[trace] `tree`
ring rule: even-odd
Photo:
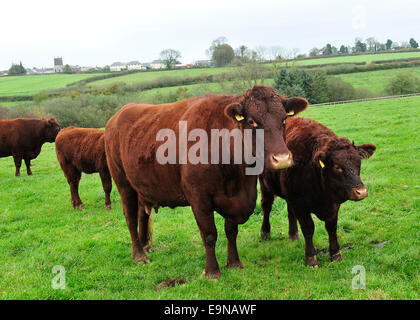
[[[160,52],[160,59],[163,61],[166,66],[167,69],[171,69],[173,68],[175,64],[179,64],[180,63],[178,59],[182,58],[181,57],[181,53],[179,51],[172,49],[166,49]]]
[[[367,46],[366,43],[363,43],[360,38],[356,38],[355,41],[354,53],[355,52],[359,52],[357,53],[364,52],[367,50]]]
[[[212,41],[211,46],[206,51],[207,56],[210,58],[212,58],[214,49],[218,46],[219,46],[228,42],[227,38],[223,36],[222,36]]]
[[[348,53],[348,48],[346,46],[342,45],[341,44],[339,51],[340,54],[348,54],[349,52]]]
[[[328,43],[322,50],[322,54],[325,55],[331,55],[332,53],[332,48],[331,44]]]
[[[309,56],[312,57],[319,56],[321,51],[321,50],[315,47],[311,49],[309,53]]]
[[[406,94],[415,93],[420,91],[420,79],[416,75],[409,71],[403,71],[398,73],[395,77],[391,78],[386,87],[386,93],[392,95],[399,95]]]
[[[391,50],[393,42],[391,39],[387,39],[386,43],[385,44],[386,50]]]
[[[234,53],[233,49],[229,44],[225,43],[224,44],[220,44],[213,48],[212,53],[212,59],[216,66],[223,66],[227,65],[232,62],[232,61],[234,57]]]
[[[73,71],[70,66],[70,65],[67,64],[64,66],[63,73],[69,74],[73,73]]]
[[[419,45],[415,39],[413,38],[412,37],[409,41],[409,43],[412,49],[413,48],[418,48],[419,46]]]
[[[12,65],[8,71],[8,74],[11,75],[22,75],[27,73],[26,69],[23,66],[21,61],[20,64],[12,64]]]
[[[373,37],[370,37],[366,39],[367,45],[367,49],[370,51],[375,51],[373,52],[377,51],[377,44],[378,44],[377,40]]]
[[[329,93],[326,74],[321,72],[315,72],[298,68],[294,68],[290,69],[282,68],[277,74],[274,79],[274,88],[281,93],[289,97],[296,96],[301,96],[306,98],[310,103],[321,103],[329,100]]]

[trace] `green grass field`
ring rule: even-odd
[[[412,68],[400,68],[394,69],[365,72],[345,74],[336,75],[343,80],[351,84],[357,88],[366,88],[378,95],[383,94],[386,86],[392,78],[396,76],[400,72],[409,71],[418,77],[420,77],[420,67],[416,67]]]
[[[55,89],[63,88],[70,83],[100,74],[51,74],[47,75],[36,75],[14,76],[0,77],[0,96],[26,95],[35,94],[41,91]]]
[[[327,64],[333,63],[354,62],[365,62],[368,64],[374,61],[386,60],[395,59],[420,58],[420,51],[413,52],[401,52],[389,53],[373,54],[353,55],[340,57],[340,56],[336,57],[332,57],[312,59],[299,60],[288,62],[288,65],[304,65]]]
[[[262,219],[259,202],[253,216],[239,228],[238,247],[244,270],[230,270],[225,267],[227,242],[223,229],[223,218],[215,214],[219,234],[216,251],[222,273],[220,280],[216,282],[201,276],[205,262],[205,251],[190,208],[160,209],[158,214],[154,214],[152,252],[148,254],[152,263],[138,266],[131,260],[131,242],[122,211],[120,199],[115,187],[112,192],[113,210],[107,213],[104,208],[104,196],[98,174],[83,175],[79,192],[86,208],[83,212],[71,209],[69,188],[57,161],[53,144],[45,144],[39,157],[33,161],[33,176],[27,177],[23,168],[21,178],[15,178],[12,157],[0,159],[0,299],[419,299],[420,195],[419,170],[420,148],[418,141],[418,126],[420,119],[419,97],[309,108],[303,115],[320,121],[342,136],[346,136],[357,143],[373,143],[377,145],[377,152],[362,165],[362,179],[369,189],[369,197],[362,202],[347,202],[341,208],[338,226],[338,236],[344,259],[338,263],[331,263],[327,254],[328,240],[323,224],[316,217],[315,247],[321,251],[317,258],[321,267],[314,269],[304,266],[304,241],[292,242],[287,239],[287,216],[284,201],[277,199],[272,212],[272,239],[261,242],[259,235]],[[366,290],[352,290],[352,267],[362,265],[366,271]],[[52,289],[53,268],[56,264],[65,267],[66,290]],[[187,283],[155,292],[154,287],[161,282],[172,278],[183,278]]]

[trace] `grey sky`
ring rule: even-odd
[[[205,51],[216,37],[225,36],[234,49],[243,44],[251,48],[258,46],[280,46],[288,49],[299,48],[301,53],[307,52],[314,46],[321,47],[328,42],[338,47],[342,44],[353,45],[355,37],[365,38],[373,36],[384,43],[388,37],[395,41],[408,41],[411,36],[420,42],[420,2],[403,0],[397,1],[333,1],[321,0],[317,1],[225,0],[195,1],[175,0],[171,1],[87,0],[41,0],[35,1],[15,0],[0,2],[0,70],[8,69],[12,63],[22,61],[25,67],[52,67],[54,56],[62,56],[65,64],[88,66],[103,66],[116,61],[137,60],[147,62],[158,58],[161,50],[168,48],[179,50],[182,55],[181,62],[187,63],[206,58]]]

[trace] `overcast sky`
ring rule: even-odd
[[[338,47],[342,44],[353,45],[355,37],[366,38],[372,36],[384,43],[388,37],[395,41],[408,41],[412,36],[420,43],[420,0],[385,1],[381,0],[357,1],[336,1],[320,0],[316,1],[242,0],[225,0],[189,1],[183,0],[161,1],[55,0],[16,0],[10,1],[0,0],[0,70],[8,69],[12,63],[22,62],[25,67],[52,67],[54,55],[62,57],[64,64],[87,66],[105,66],[117,61],[138,60],[143,63],[159,58],[160,51],[167,48],[179,50],[182,55],[181,62],[187,63],[206,58],[205,51],[216,37],[225,36],[232,47],[236,48],[242,44],[252,48],[259,46],[279,46],[289,49],[298,48],[300,53],[306,53],[313,47],[321,47],[328,42]]]

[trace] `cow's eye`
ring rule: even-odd
[[[248,121],[247,121],[249,125],[255,128],[259,126],[258,125],[253,119],[248,119]]]
[[[336,165],[335,164],[334,168],[338,173],[342,173],[343,171],[343,170],[340,166]]]

